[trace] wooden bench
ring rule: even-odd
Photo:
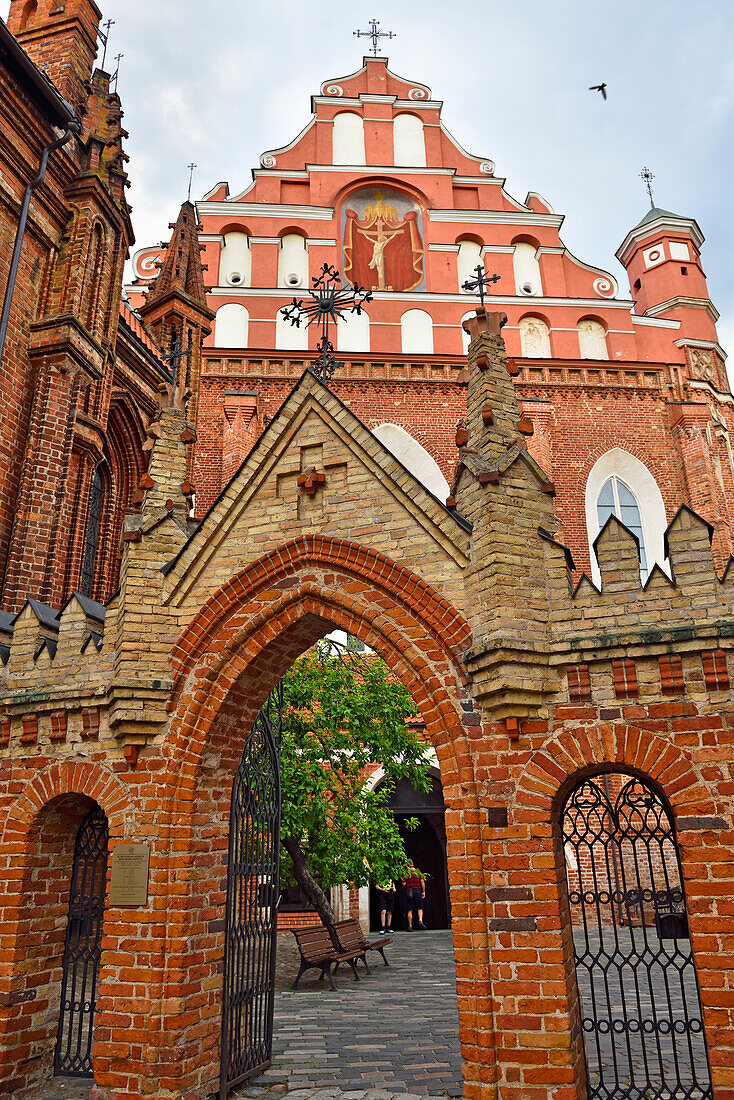
[[[384,953],[384,947],[393,942],[391,937],[383,937],[374,941],[368,940],[364,935],[358,918],[348,918],[335,923],[334,931],[338,948],[342,950],[360,952],[366,968],[370,972],[365,956],[368,951],[377,951],[381,954],[385,966],[389,965]]]
[[[292,929],[300,954],[300,969],[291,989],[296,990],[301,977],[308,969],[319,969],[321,972],[319,980],[323,980],[324,976],[328,976],[331,989],[336,989],[331,968],[333,963],[335,974],[340,962],[347,962],[353,970],[355,980],[359,980],[356,964],[356,959],[362,956],[362,952],[355,953],[348,950],[337,950],[326,927],[322,925],[303,929]]]

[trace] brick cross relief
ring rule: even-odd
[[[347,462],[340,456],[324,454],[323,444],[301,445],[299,457],[299,469],[291,472],[279,474],[277,480],[277,494],[284,501],[293,501],[296,496],[297,512],[300,518],[302,508],[310,501],[319,506],[319,492],[327,483],[333,488],[334,477],[345,489]],[[295,486],[297,494],[292,493]]]

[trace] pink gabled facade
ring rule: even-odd
[[[491,291],[492,307],[507,314],[503,335],[514,364],[517,394],[532,428],[531,449],[555,485],[562,536],[572,548],[578,572],[597,570],[592,544],[598,530],[596,497],[601,476],[620,478],[636,498],[649,560],[664,563],[664,528],[682,501],[699,510],[714,525],[716,556],[722,565],[731,550],[729,514],[734,504],[734,463],[729,439],[732,402],[700,254],[704,238],[695,220],[653,207],[628,234],[617,254],[629,277],[629,292],[610,272],[573,256],[562,242],[563,218],[535,191],[520,202],[509,193],[491,160],[467,153],[441,123],[441,106],[427,86],[393,75],[384,57],[368,57],[356,74],[325,82],[312,101],[312,118],[289,145],[263,152],[249,188],[235,195],[221,182],[197,203],[208,304],[215,318],[205,343],[198,395],[198,441],[192,469],[198,517],[209,507],[304,368],[314,359],[318,331],[291,328],[278,314],[295,297],[302,297],[325,263],[374,292],[363,317],[339,326],[332,337],[340,364],[331,387],[373,430],[408,433],[394,442],[406,462],[439,467],[431,488],[443,497],[455,464],[457,422],[464,416],[464,320],[477,300],[461,286],[479,264],[500,278]],[[138,309],[166,248],[143,248],[134,258],[135,281],[127,291]]]

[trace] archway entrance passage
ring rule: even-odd
[[[245,743],[233,785],[230,811],[222,1014],[220,1100],[224,1100],[238,1084],[264,1071],[270,1064],[272,1049],[280,840],[280,778],[279,755],[284,693],[279,684],[258,714]]]
[[[95,803],[81,823],[76,838],[71,882],[68,919],[64,950],[59,1022],[54,1057],[54,1074],[61,1076],[93,1078],[92,1048],[98,974],[101,955],[101,942],[107,870],[109,830],[107,818],[102,809]]]
[[[435,930],[450,928],[450,907],[446,850],[445,808],[440,777],[434,773],[431,789],[426,792],[416,791],[407,780],[401,780],[387,802],[398,823],[407,856],[426,876],[426,893],[424,901],[423,919],[428,929]],[[394,929],[403,929],[407,923],[404,915],[402,892],[398,888],[393,924]],[[374,886],[370,891],[370,925],[373,930],[380,929],[380,915]],[[418,825],[413,830],[407,826],[410,819],[417,819]]]
[[[581,780],[571,791],[562,810],[562,830],[590,1100],[712,1100],[712,1093],[699,996],[689,936],[685,895],[673,823],[669,810],[655,790],[639,778],[618,772]]]

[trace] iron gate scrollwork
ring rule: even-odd
[[[239,1083],[265,1070],[270,1063],[272,1047],[280,839],[280,744],[283,704],[282,683],[272,692],[256,719],[247,739],[234,780],[231,803],[227,887],[221,1049],[220,1100],[224,1100]]]
[[[109,832],[107,818],[99,806],[95,805],[82,821],[76,837],[70,894],[69,911],[64,952],[59,1023],[54,1056],[54,1071],[56,1075],[85,1077],[93,1077],[92,1054],[93,1031],[107,870]]]
[[[589,1100],[713,1100],[698,988],[688,931],[685,898],[677,846],[670,814],[657,792],[637,778],[615,773],[584,780],[568,796],[561,818],[588,1084]]]

